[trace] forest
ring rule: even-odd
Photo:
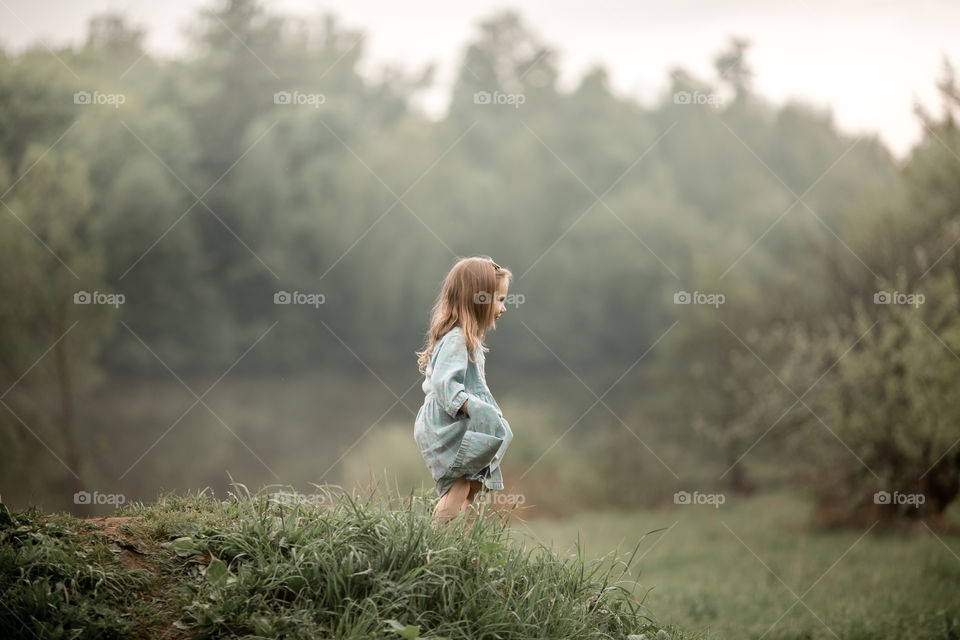
[[[83,45],[0,53],[0,483],[6,502],[76,509],[72,493],[100,486],[147,498],[160,486],[226,486],[225,467],[256,485],[281,479],[305,486],[326,470],[342,483],[385,471],[411,484],[424,478],[410,432],[420,393],[416,359],[443,276],[458,256],[488,254],[513,271],[509,311],[488,341],[490,385],[512,410],[518,437],[511,477],[547,511],[572,511],[587,503],[621,507],[668,503],[676,491],[715,488],[743,495],[771,486],[790,487],[814,496],[823,525],[923,519],[935,525],[960,492],[960,249],[960,95],[951,63],[944,59],[938,111],[915,110],[925,134],[904,160],[895,158],[876,136],[842,132],[828,111],[798,100],[776,105],[753,89],[749,42],[734,35],[715,56],[712,78],[673,69],[665,93],[640,99],[615,94],[602,66],[585,73],[570,91],[558,86],[558,45],[542,41],[517,12],[491,13],[459,56],[459,71],[445,116],[431,119],[416,106],[435,69],[390,67],[363,75],[364,36],[330,15],[319,25],[267,12],[255,0],[233,0],[196,16],[189,55],[161,60],[144,49],[145,30],[116,13],[93,18]],[[381,436],[353,447],[367,425],[385,415]],[[635,493],[609,490],[621,481],[643,484]]]

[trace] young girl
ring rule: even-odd
[[[514,434],[487,386],[484,367],[486,347],[484,341],[488,329],[495,329],[496,321],[505,311],[505,301],[512,273],[486,256],[459,259],[444,280],[442,291],[433,308],[424,351],[417,352],[419,369],[426,376],[422,386],[426,395],[415,421],[414,438],[435,482],[440,499],[434,511],[434,520],[445,521],[458,513],[467,513],[479,489],[500,490],[504,488],[500,464]]]

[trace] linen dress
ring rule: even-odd
[[[435,482],[438,495],[442,497],[458,477],[481,481],[489,490],[500,490],[504,488],[500,463],[514,435],[486,383],[484,354],[478,347],[473,355],[474,362],[469,362],[462,327],[458,324],[437,341],[425,371],[425,377],[422,388],[426,396],[415,420],[414,438]],[[465,400],[468,405],[466,414],[460,410]]]

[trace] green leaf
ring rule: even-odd
[[[404,626],[396,620],[392,619],[386,621],[392,630],[403,637],[409,640],[418,640],[419,636],[419,626],[414,626],[410,625]]]
[[[219,588],[224,587],[227,581],[228,573],[226,564],[222,561],[216,558],[214,558],[206,569],[206,576],[209,582],[214,586]]]
[[[182,537],[175,540],[170,544],[178,556],[184,557],[201,554],[201,552],[197,547],[196,543],[189,537]]]

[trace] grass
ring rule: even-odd
[[[0,638],[133,638],[136,627],[150,628],[159,623],[162,612],[150,605],[150,597],[161,584],[158,575],[136,561],[124,562],[119,556],[127,552],[95,525],[64,514],[46,516],[35,508],[12,514],[0,503]]]
[[[225,501],[204,493],[162,496],[154,505],[126,504],[113,518],[84,520],[31,508],[11,514],[0,504],[0,638],[432,638],[629,638],[796,640],[960,639],[960,536],[918,528],[912,532],[868,531],[820,532],[807,527],[810,504],[791,494],[775,493],[744,500],[730,498],[719,509],[697,504],[634,512],[593,511],[562,520],[482,521],[465,535],[462,522],[436,531],[428,522],[433,501],[426,495],[349,497],[324,488],[312,497],[290,492],[250,492],[238,483]]]
[[[638,582],[646,610],[684,628],[701,632],[710,640],[806,640],[927,639],[954,640],[960,637],[960,536],[931,532],[921,525],[910,531],[817,531],[808,527],[811,505],[793,494],[775,493],[743,500],[730,497],[720,509],[705,505],[681,505],[647,511],[586,513],[564,520],[532,520],[524,528],[533,544],[545,544],[561,552],[579,536],[586,557],[599,556],[619,546],[631,547],[650,529],[663,529],[647,539],[627,575]]]
[[[201,493],[182,496],[167,494],[154,505],[135,503],[124,506],[114,518],[84,521],[65,514],[47,515],[32,507],[14,514],[0,506],[0,638],[399,638],[448,639],[517,638],[626,638],[630,636],[692,638],[674,628],[663,629],[642,611],[642,601],[623,580],[638,549],[621,557],[586,562],[580,553],[557,555],[549,547],[515,541],[513,532],[501,518],[486,518],[467,531],[462,520],[437,529],[430,524],[431,501],[426,495],[350,497],[322,486],[315,496],[265,490],[252,494],[236,482],[226,501]]]

